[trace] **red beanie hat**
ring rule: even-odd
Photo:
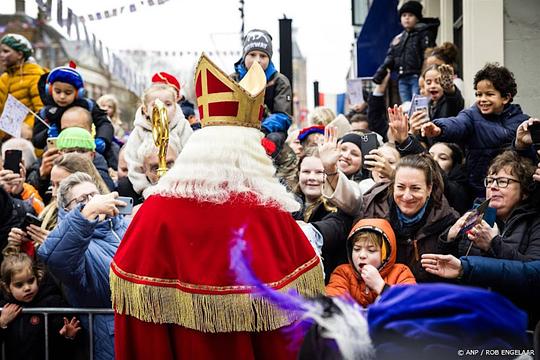
[[[152,76],[152,83],[163,83],[171,86],[176,89],[177,95],[179,99],[180,97],[180,89],[181,89],[179,81],[172,75],[169,74],[165,72],[158,72]]]

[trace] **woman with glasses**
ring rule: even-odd
[[[127,222],[120,216],[118,207],[126,205],[117,199],[118,193],[101,194],[92,177],[85,173],[77,172],[62,180],[57,192],[57,196],[59,223],[36,253],[38,257],[46,266],[55,279],[62,284],[67,301],[73,307],[84,307],[112,308],[109,281],[109,267],[127,227]],[[94,325],[94,349],[95,359],[112,359],[114,355],[114,320],[113,315],[95,316]]]
[[[489,206],[496,210],[496,221],[492,228],[484,219],[464,234],[459,233],[465,224],[470,213],[467,213],[456,222],[443,237],[442,242],[448,251],[457,256],[478,255],[502,259],[527,261],[540,259],[540,210],[536,204],[530,201],[532,193],[539,191],[533,180],[535,168],[531,161],[519,156],[515,151],[506,151],[494,159],[484,180],[484,185],[486,189],[486,198],[490,199]]]

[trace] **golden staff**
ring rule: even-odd
[[[156,98],[152,112],[152,133],[154,142],[158,149],[159,167],[157,173],[160,178],[168,171],[167,166],[166,157],[169,139],[169,121],[166,108],[162,101]]]

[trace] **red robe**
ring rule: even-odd
[[[122,241],[111,265],[111,284],[113,305],[115,309],[115,350],[117,359],[202,359],[223,358],[246,359],[296,359],[297,349],[290,343],[290,335],[282,331],[295,320],[293,314],[285,314],[263,299],[251,296],[252,287],[237,285],[230,269],[230,250],[235,231],[243,227],[252,268],[261,281],[274,288],[285,290],[294,288],[303,295],[312,296],[323,292],[324,286],[319,260],[304,234],[290,215],[274,206],[262,206],[256,203],[251,195],[232,197],[226,204],[217,204],[189,199],[155,196],[148,198],[133,220]]]

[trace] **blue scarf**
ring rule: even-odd
[[[402,213],[398,206],[396,204],[396,209],[398,220],[400,224],[400,228],[409,227],[414,225],[420,221],[423,217],[424,215],[429,202],[429,196],[428,198],[423,206],[418,212],[417,214],[411,217],[408,216]]]
[[[246,75],[248,70],[243,62],[241,62],[236,64],[235,69],[238,72],[240,81],[245,75]],[[270,61],[270,62],[266,70],[265,69],[266,80],[269,81],[269,80],[277,71],[272,61]]]

